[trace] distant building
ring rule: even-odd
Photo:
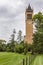
[[[32,40],[33,30],[33,24],[32,20],[33,14],[33,10],[30,5],[30,3],[28,7],[26,10],[25,15],[25,17],[26,21],[25,19],[26,27],[26,33],[24,42],[30,44],[32,44]]]

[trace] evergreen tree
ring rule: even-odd
[[[9,43],[7,45],[7,51],[9,51],[14,52],[15,42],[15,36],[16,30],[14,28],[13,33],[11,36],[11,39]]]
[[[17,39],[19,43],[22,41],[22,32],[23,31],[19,30]]]

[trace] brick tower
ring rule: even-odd
[[[33,23],[32,22],[33,10],[30,5],[30,3],[27,9],[26,8],[25,16],[26,22],[25,20],[26,26],[26,34],[25,39],[25,43],[32,44],[32,40],[33,30]]]

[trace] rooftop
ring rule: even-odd
[[[26,10],[28,12],[33,12],[33,10],[30,5],[30,3],[28,7]]]

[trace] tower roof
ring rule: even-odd
[[[28,7],[26,10],[28,12],[33,12],[33,10],[30,5],[30,3]]]

